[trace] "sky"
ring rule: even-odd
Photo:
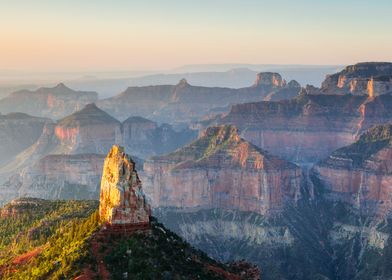
[[[169,69],[188,64],[250,63],[255,64],[291,64],[342,65],[365,61],[392,61],[392,1],[388,0],[226,0],[36,0],[0,0],[0,69],[31,71],[108,71]]]

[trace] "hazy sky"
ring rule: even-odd
[[[388,0],[196,0],[11,0],[0,0],[0,69],[33,70],[66,70],[87,71],[167,69],[186,64],[220,63],[327,64],[350,64],[360,61],[392,61],[392,1]]]

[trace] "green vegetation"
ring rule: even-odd
[[[70,279],[87,272],[86,277],[95,277],[102,259],[110,271],[113,279],[124,279],[125,272],[133,279],[224,279],[221,273],[238,273],[238,268],[219,263],[211,259],[204,253],[192,247],[178,236],[152,218],[151,230],[133,234],[129,236],[119,236],[109,231],[93,235],[100,227],[96,201],[48,201],[40,199],[26,198],[17,200],[0,209],[2,214],[0,218],[0,278],[9,280],[52,279]]]
[[[23,199],[4,207],[9,213],[0,219],[0,240],[1,244],[0,259],[0,271],[2,279],[69,279],[77,273],[81,263],[88,258],[88,240],[91,235],[98,227],[98,216],[97,209],[98,203],[94,201],[49,201],[34,199]]]
[[[123,279],[124,272],[132,276],[132,279],[223,279],[223,278],[207,269],[208,265],[221,268],[226,271],[233,269],[228,266],[218,263],[210,258],[203,252],[195,249],[185,242],[177,235],[170,231],[153,219],[151,225],[151,234],[141,233],[108,245],[108,247],[112,247],[115,243],[114,249],[106,257],[105,262],[110,270],[114,279]]]
[[[353,161],[353,167],[361,167],[364,161],[382,149],[387,147],[392,144],[392,125],[379,125],[369,129],[366,133],[362,134],[359,140],[353,144],[343,148],[339,149],[332,154],[334,156],[352,159]]]

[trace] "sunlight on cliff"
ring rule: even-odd
[[[374,96],[374,83],[373,76],[368,82],[367,88],[368,92],[368,94],[369,98],[373,98]]]

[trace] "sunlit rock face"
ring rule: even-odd
[[[127,155],[122,147],[115,145],[111,149],[104,162],[103,173],[101,183],[100,204],[99,211],[101,220],[113,225],[120,224],[126,225],[129,224],[149,224],[150,207],[146,200],[142,189],[142,185],[135,168],[135,164],[129,156]]]
[[[52,122],[51,120],[43,118],[34,117],[21,113],[11,113],[6,115],[0,115],[0,164],[5,162],[13,157],[36,142],[42,133],[45,125]]]
[[[154,207],[166,207],[164,206],[237,209],[245,211],[251,211],[263,214],[282,210],[286,203],[295,203],[300,197],[301,170],[295,165],[268,154],[240,138],[235,127],[231,126],[210,127],[198,140],[185,147],[165,156],[155,157],[145,163],[143,178],[146,192],[150,197]]]
[[[373,127],[361,136],[358,141],[351,145],[337,150],[324,160],[319,163],[314,167],[313,172],[324,183],[327,193],[328,198],[334,200],[339,200],[347,202],[366,213],[373,214],[375,213],[380,214],[388,213],[392,208],[392,199],[390,195],[392,192],[392,124]]]
[[[60,145],[59,149],[66,153],[97,153],[106,154],[114,143],[121,143],[122,139],[121,132],[121,123],[105,112],[101,110],[93,104],[88,104],[81,110],[67,117],[60,120],[56,125],[54,129],[54,133]]]
[[[365,95],[372,97],[384,94],[388,94],[392,93],[392,63],[380,62],[360,63],[348,66],[340,72],[332,75],[327,76],[321,87],[322,93],[331,94],[342,94]]]
[[[231,124],[236,126],[244,139],[261,148],[290,161],[301,163],[315,163],[339,148],[353,143],[362,132],[374,125],[380,123],[386,123],[392,120],[392,96],[388,95],[377,96],[373,98],[363,95],[359,96],[345,95],[302,94],[295,99],[270,102],[262,102],[233,105],[229,114],[214,119],[206,124]]]
[[[94,102],[98,99],[98,95],[96,92],[74,91],[61,83],[52,88],[45,88],[47,87],[40,88],[35,91],[23,90],[12,93],[7,97],[0,100],[0,112],[6,113],[11,112],[21,112],[37,116],[46,117],[54,119],[59,119],[82,109],[87,104]]]
[[[262,73],[258,73],[256,76],[256,80],[253,87],[268,86],[279,88],[283,87],[286,85],[286,81],[282,79],[281,75],[278,73],[268,72],[264,72]]]

